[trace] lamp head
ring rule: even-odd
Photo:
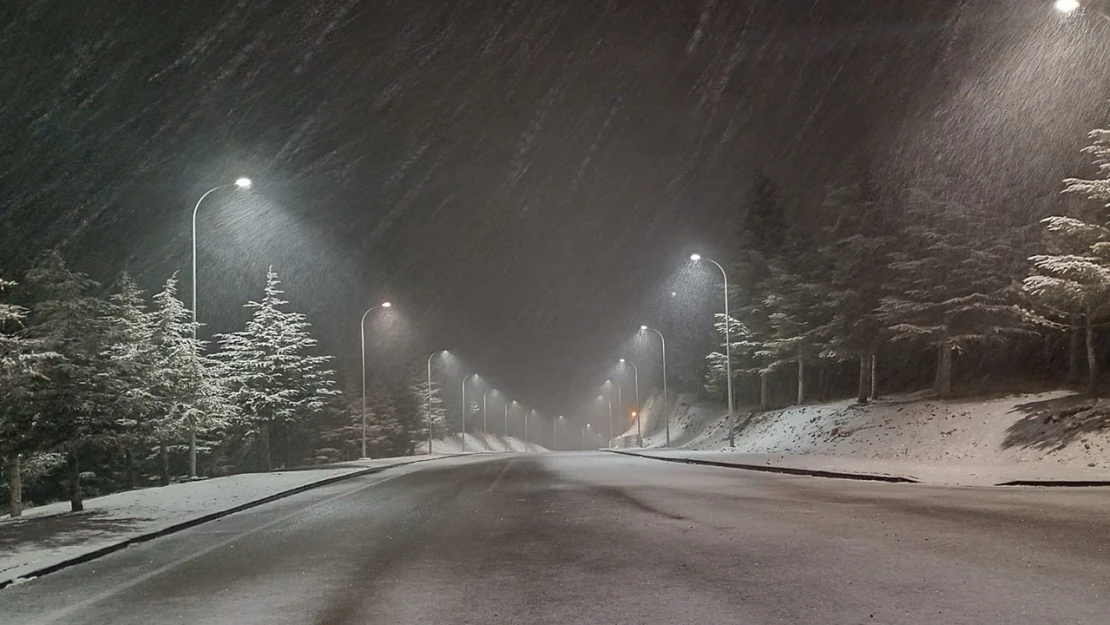
[[[697,253],[693,253],[695,254],[691,254],[690,259],[691,260],[696,262],[701,260],[701,255]]]
[[[236,180],[234,184],[238,187],[244,189],[249,189],[252,183],[250,179],[245,177],[241,177]]]

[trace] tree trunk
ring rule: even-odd
[[[1097,399],[1098,393],[1099,364],[1097,359],[1095,334],[1092,315],[1088,314],[1086,317],[1086,349],[1088,368],[1087,393],[1090,398]]]
[[[805,370],[803,354],[802,352],[803,348],[799,345],[797,349],[797,399],[796,403],[799,405],[803,404],[805,399]]]
[[[769,396],[769,374],[765,371],[760,371],[760,405],[761,409],[766,410],[769,408],[770,397]]]
[[[133,456],[131,448],[127,447],[124,451],[125,468],[125,472],[127,479],[127,485],[129,490],[135,490],[137,487],[137,480]]]
[[[68,490],[71,506],[71,512],[78,512],[83,511],[83,498],[80,483],[80,474],[78,460],[77,456],[73,453],[69,453],[67,457],[68,471],[69,475],[68,480]]]
[[[878,382],[877,373],[877,352],[873,352],[869,355],[870,365],[870,385],[871,383],[870,399],[873,401],[879,398],[877,380]]]
[[[829,394],[828,390],[829,386],[828,380],[829,376],[829,367],[822,365],[818,365],[818,402],[827,402]]]
[[[12,452],[7,456],[7,471],[9,479],[9,500],[10,516],[13,518],[20,517],[22,513],[22,508],[21,467],[20,454]]]
[[[261,426],[259,432],[259,436],[260,452],[263,471],[268,472],[272,471],[272,461],[270,453],[270,436],[271,432],[270,421],[265,421]]]
[[[1068,379],[1073,382],[1078,382],[1081,378],[1081,367],[1082,353],[1083,349],[1080,335],[1081,329],[1081,325],[1078,315],[1072,315],[1070,319],[1069,340],[1069,350]]]
[[[164,439],[159,439],[159,453],[160,475],[160,486],[168,486],[170,482],[170,471],[168,454],[168,450]]]
[[[952,348],[945,339],[938,348],[938,357],[937,386],[936,391],[939,398],[947,398],[951,396],[952,392]]]
[[[189,438],[189,477],[193,478],[197,477],[197,470],[196,466],[197,454],[197,444],[195,427],[190,427]]]
[[[867,403],[869,398],[870,384],[869,376],[870,366],[869,358],[867,354],[861,353],[859,357],[859,372],[857,401],[860,405]]]

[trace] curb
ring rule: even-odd
[[[1013,486],[1036,487],[1105,487],[1110,486],[1110,481],[1104,480],[1058,480],[1054,481],[1028,480],[1013,480],[996,484],[994,486]]]
[[[0,590],[12,585],[17,579],[30,580],[79,564],[96,559],[131,546],[171,534],[245,510],[259,506],[313,489],[345,480],[363,476],[402,466],[406,466],[440,459],[452,456],[439,456],[435,458],[429,458],[379,467],[372,467],[306,484],[232,507],[188,520],[151,532],[134,536],[117,543],[100,548],[63,561],[52,564],[11,579],[0,579]]]
[[[851,473],[814,469],[804,469],[798,468],[723,462],[688,458],[672,458],[610,449],[605,451],[617,454],[675,463],[721,467],[782,474],[863,481],[872,481],[892,483],[920,484],[918,480],[909,477]]]

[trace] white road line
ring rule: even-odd
[[[507,462],[504,467],[499,473],[495,479],[486,490],[486,492],[492,492],[499,483],[510,467],[515,461],[515,459]]]

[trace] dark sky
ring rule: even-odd
[[[430,350],[446,345],[515,397],[550,414],[570,409],[600,380],[641,321],[676,322],[668,287],[694,248],[728,261],[728,224],[743,214],[752,177],[760,167],[778,182],[792,217],[810,219],[825,184],[868,166],[890,180],[910,180],[934,168],[957,174],[1003,210],[1037,214],[1056,201],[1060,178],[1079,167],[1083,133],[1107,115],[1110,29],[1089,14],[1062,19],[1047,0],[722,0],[686,1],[516,0],[333,1],[75,2],[25,0],[0,7],[0,41],[5,67],[0,77],[0,270],[16,278],[41,246],[61,245],[72,262],[106,283],[127,267],[151,290],[176,269],[188,294],[189,214],[201,192],[245,174],[256,181],[251,193],[219,192],[200,210],[200,311],[211,332],[236,329],[243,301],[258,295],[267,264],[284,276],[293,307],[307,313],[349,384],[357,382],[358,318],[369,303],[391,298],[404,325],[368,329],[401,332],[405,339],[374,343],[373,360],[381,370],[421,369]],[[684,290],[691,324],[708,320],[708,281]]]

